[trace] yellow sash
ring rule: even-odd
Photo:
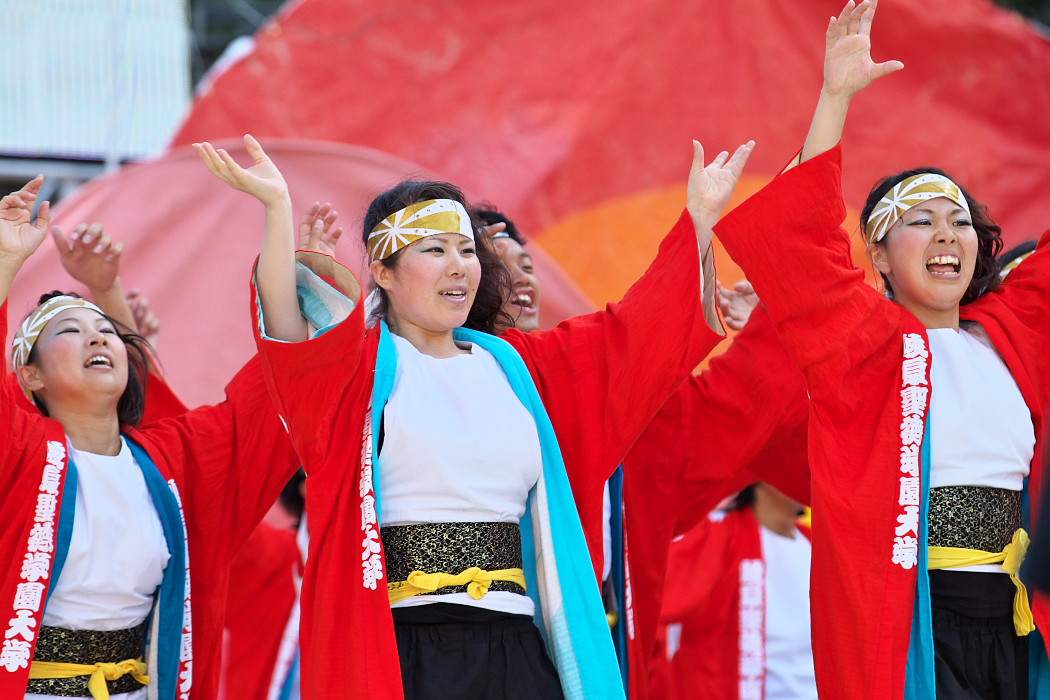
[[[108,700],[110,695],[105,681],[114,681],[130,673],[141,684],[146,685],[150,683],[150,677],[146,675],[147,667],[140,659],[129,659],[118,663],[97,663],[92,665],[55,662],[33,661],[29,671],[29,679],[38,679],[70,678],[80,676],[89,676],[88,688],[94,700]]]
[[[1003,569],[1010,577],[1016,588],[1013,618],[1017,636],[1027,636],[1035,627],[1026,588],[1017,575],[1026,554],[1030,539],[1025,530],[1019,528],[1015,532],[1011,542],[1000,553],[991,553],[973,549],[945,547],[929,547],[929,569],[933,570],[985,564],[1002,563]]]
[[[440,572],[427,574],[421,571],[412,571],[405,582],[388,582],[389,602],[393,604],[422,593],[430,593],[445,587],[467,585],[467,592],[473,599],[479,599],[486,595],[493,581],[508,581],[518,584],[525,590],[526,584],[523,570],[519,568],[486,571],[478,567],[471,567],[456,575]]]

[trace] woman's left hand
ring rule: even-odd
[[[693,140],[694,155],[688,183],[688,200],[687,207],[693,219],[701,245],[701,249],[705,249],[710,242],[713,228],[730,198],[740,178],[743,169],[755,145],[755,141],[750,141],[736,149],[731,158],[726,150],[722,152],[708,165],[704,166],[704,150],[700,142]]]
[[[67,238],[59,227],[52,227],[51,234],[64,268],[74,279],[83,284],[94,293],[109,291],[117,281],[123,247],[122,243],[112,241],[110,237],[104,233],[102,224],[98,223],[89,224],[79,223]]]

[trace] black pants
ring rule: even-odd
[[[941,570],[929,572],[930,576],[937,700],[1028,700],[1028,638],[1016,636],[1013,620],[1013,603],[1015,587],[1006,574]]]
[[[498,612],[458,604],[437,603],[420,606],[394,609],[393,614],[406,700],[476,700],[480,698],[504,698],[508,700],[561,700],[563,696],[557,673],[548,656],[540,633],[530,617]]]

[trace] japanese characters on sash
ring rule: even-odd
[[[53,441],[46,442],[46,461],[43,468],[33,516],[18,577],[12,609],[14,615],[3,635],[3,646],[0,650],[0,667],[9,673],[27,669],[32,658],[33,645],[40,623],[36,616],[42,616],[46,593],[51,575],[55,550],[55,530],[57,509],[61,503],[64,471],[66,464],[66,451],[63,442]]]

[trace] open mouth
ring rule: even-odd
[[[531,310],[534,308],[534,299],[532,295],[528,293],[520,293],[511,299],[511,303],[524,309]]]
[[[946,277],[954,277],[958,276],[961,270],[961,263],[958,257],[950,254],[934,256],[927,260],[925,266],[928,272],[933,276]]]
[[[101,355],[91,356],[84,366],[88,368],[107,368],[112,369],[112,363],[110,359]]]
[[[466,298],[466,292],[458,290],[452,290],[448,291],[440,292],[440,295],[445,297],[451,300],[461,300]]]

